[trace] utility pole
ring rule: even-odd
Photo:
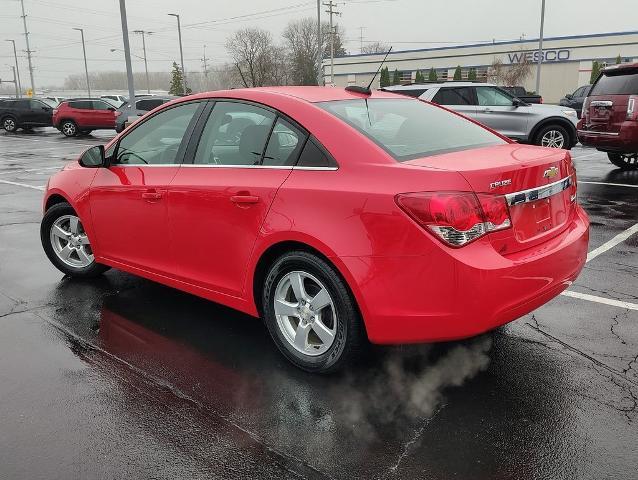
[[[15,40],[6,40],[7,42],[11,42],[13,45],[14,56],[15,62],[15,71],[17,78],[17,84],[18,94],[17,98],[20,98],[21,96],[22,89],[21,82],[20,78],[18,61]]]
[[[35,87],[33,71],[32,58],[31,56],[32,52],[30,48],[29,41],[29,33],[27,27],[26,16],[24,6],[24,0],[20,0],[21,2],[21,6],[23,23],[24,31],[26,46],[26,50],[28,62],[29,71],[30,75],[30,79],[32,94],[35,95]]]
[[[331,84],[334,85],[334,45],[336,33],[335,27],[333,23],[333,17],[336,15],[341,15],[341,13],[335,10],[337,4],[331,0],[323,5],[329,8],[325,11],[330,15],[329,21],[330,35],[330,46],[331,68]]]
[[[206,91],[208,88],[208,70],[206,52],[206,45],[204,45],[203,48],[203,56],[202,60],[203,64],[204,84],[202,90],[202,91]]]
[[[88,97],[90,98],[91,96],[90,84],[88,70],[87,60],[86,53],[84,36],[83,29],[81,28],[72,28],[75,30],[80,31],[81,35],[84,59],[85,71]]]
[[[127,78],[129,97],[129,104],[135,106],[135,93],[133,76],[132,71],[132,66],[127,21],[125,0],[119,0],[120,8],[122,30],[125,59],[127,74]]]
[[[321,0],[317,0],[317,34],[318,50],[318,54],[317,85],[323,85],[323,39],[321,21]]]
[[[133,33],[137,34],[141,34],[142,38],[143,48],[143,53],[145,69],[146,80],[147,88],[147,93],[151,94],[150,93],[150,86],[148,69],[147,60],[147,56],[145,44],[145,34],[151,35],[153,32],[141,30],[134,30]]]
[[[13,83],[15,87],[15,92],[16,98],[19,98],[19,93],[16,78],[16,71],[14,66],[6,65],[8,66],[12,69],[13,75],[13,81],[0,79],[0,84],[5,83]]]
[[[363,41],[364,35],[363,37],[363,32],[366,27],[361,26],[360,28],[359,26],[360,32],[360,53],[363,53]]]
[[[186,95],[187,93],[187,88],[186,75],[184,67],[183,51],[182,42],[181,30],[180,15],[178,14],[168,14],[169,16],[173,16],[177,19],[178,33],[180,52],[181,67],[183,80],[183,94]]]
[[[541,11],[540,30],[539,41],[537,65],[536,84],[536,94],[540,95],[540,89],[541,69],[543,58],[543,34],[544,26],[545,4],[545,0],[542,0]]]

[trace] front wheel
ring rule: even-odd
[[[638,153],[618,153],[608,152],[608,158],[610,162],[621,169],[626,170],[634,170],[638,169]]]
[[[571,143],[570,136],[565,128],[559,125],[549,125],[542,127],[535,137],[534,144],[545,147],[571,150]]]
[[[343,281],[332,266],[318,256],[302,251],[295,251],[286,254],[277,259],[270,268],[265,280],[262,295],[262,303],[265,322],[274,341],[278,348],[293,364],[307,371],[325,373],[337,370],[354,358],[364,343],[364,336],[359,313],[352,295]]]
[[[109,268],[96,262],[93,253],[89,239],[77,214],[68,203],[61,203],[53,206],[47,210],[41,223],[41,240],[44,251],[51,262],[64,274],[76,277],[93,277],[101,274]]]
[[[4,118],[2,122],[2,126],[4,130],[10,133],[12,133],[16,132],[17,128],[18,128],[16,119],[13,117],[9,116]]]
[[[65,136],[70,137],[77,135],[78,131],[77,125],[73,121],[69,120],[66,120],[61,124],[60,129],[61,131]]]

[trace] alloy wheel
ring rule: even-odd
[[[326,353],[334,343],[336,335],[338,319],[334,303],[326,287],[315,277],[307,272],[299,271],[293,271],[284,275],[279,281],[275,291],[274,300],[274,309],[278,327],[286,340],[293,348],[304,355],[316,356]]]
[[[74,123],[70,122],[65,122],[62,127],[62,130],[65,135],[70,136],[74,136],[76,132],[76,127]]]
[[[557,130],[549,130],[545,132],[541,140],[541,145],[545,147],[556,148],[563,148],[565,143],[565,139],[563,133]]]
[[[6,131],[11,132],[15,131],[16,127],[16,125],[15,121],[11,118],[6,118],[3,123],[3,127]]]
[[[87,236],[78,217],[74,215],[63,215],[54,221],[51,227],[50,234],[50,241],[55,253],[62,262],[69,266],[77,268],[84,268],[90,266],[94,261],[94,256]]]

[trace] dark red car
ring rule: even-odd
[[[517,144],[458,114],[413,98],[384,92],[362,93],[323,87],[276,87],[203,93],[172,101],[143,117],[105,146],[88,149],[81,158],[50,178],[45,194],[41,241],[51,262],[69,276],[92,277],[113,266],[263,318],[278,348],[295,364],[309,371],[330,371],[342,365],[366,341],[385,344],[450,340],[477,335],[524,315],[559,294],[573,282],[585,263],[589,233],[587,216],[576,200],[576,175],[569,151]]]
[[[589,94],[583,105],[581,119],[578,125],[578,138],[583,145],[595,147],[599,150],[607,152],[609,160],[620,169],[633,170],[638,169],[638,63],[628,63],[606,67],[593,85]]]
[[[80,134],[87,134],[94,130],[101,129],[115,129],[115,123],[118,113],[116,107],[108,101],[101,99],[74,99],[62,101],[53,111],[53,126],[58,129],[65,135],[71,137]]]

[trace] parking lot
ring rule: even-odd
[[[587,265],[574,285],[547,305],[491,334],[467,341],[433,345],[372,348],[364,362],[337,375],[319,376],[298,371],[280,355],[260,321],[190,295],[114,270],[93,281],[65,279],[48,261],[40,245],[39,228],[42,195],[48,176],[89,146],[106,142],[110,133],[67,139],[51,128],[30,133],[0,134],[0,478],[168,478],[292,478],[565,479],[638,478],[638,172],[621,172],[608,162],[605,154],[578,146],[572,150],[579,177],[579,200],[591,217],[591,238]]]

